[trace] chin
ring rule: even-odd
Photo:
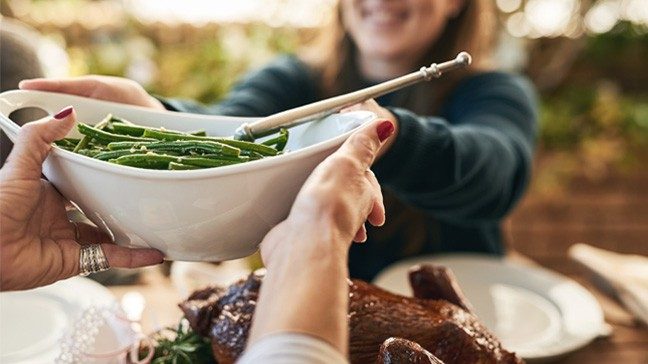
[[[365,55],[376,59],[387,60],[394,60],[401,59],[406,56],[406,52],[400,47],[394,47],[392,42],[389,46],[370,45],[363,47],[360,51]]]
[[[412,52],[412,47],[416,42],[417,37],[406,31],[408,29],[402,29],[398,32],[364,32],[356,38],[359,49],[365,55],[373,57],[377,57],[391,59],[395,57],[405,57]]]

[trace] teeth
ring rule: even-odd
[[[398,20],[399,18],[397,15],[391,12],[385,11],[373,11],[368,14],[368,17],[375,20],[375,21],[382,22],[390,22]]]

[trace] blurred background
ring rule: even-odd
[[[642,0],[497,0],[501,32],[497,60],[502,68],[525,73],[534,81],[541,95],[541,131],[533,181],[530,191],[507,222],[508,243],[518,251],[551,268],[569,274],[576,268],[567,261],[566,250],[572,243],[583,242],[618,252],[648,255],[648,122],[648,4]],[[136,80],[153,94],[191,98],[206,102],[218,101],[244,72],[262,65],[280,53],[296,51],[310,42],[321,27],[331,19],[334,0],[159,0],[155,1],[135,0],[0,0],[3,31],[17,27],[24,28],[40,59],[43,74],[50,77],[89,74],[119,75]],[[3,48],[3,64],[19,58]]]

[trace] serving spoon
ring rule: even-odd
[[[460,52],[455,59],[438,64],[434,63],[427,67],[423,67],[418,71],[377,84],[360,90],[326,99],[274,114],[263,118],[251,123],[244,123],[235,131],[234,139],[253,141],[257,138],[273,134],[284,128],[290,128],[325,117],[353,105],[394,91],[419,82],[432,80],[434,78],[439,78],[446,72],[465,67],[471,64],[473,58],[466,52]]]

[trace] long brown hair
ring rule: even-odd
[[[417,113],[430,113],[436,111],[440,102],[456,83],[470,73],[490,68],[490,62],[495,24],[495,15],[492,0],[465,0],[465,5],[456,17],[449,20],[442,33],[418,62],[421,66],[454,58],[462,50],[470,52],[473,57],[473,64],[469,70],[455,71],[432,83],[424,83],[409,87],[398,100],[398,106],[406,107]],[[357,47],[344,27],[342,21],[341,7],[338,1],[335,11],[336,15],[310,48],[301,54],[301,58],[314,70],[319,78],[322,98],[356,90],[363,86],[362,78],[357,68]]]

